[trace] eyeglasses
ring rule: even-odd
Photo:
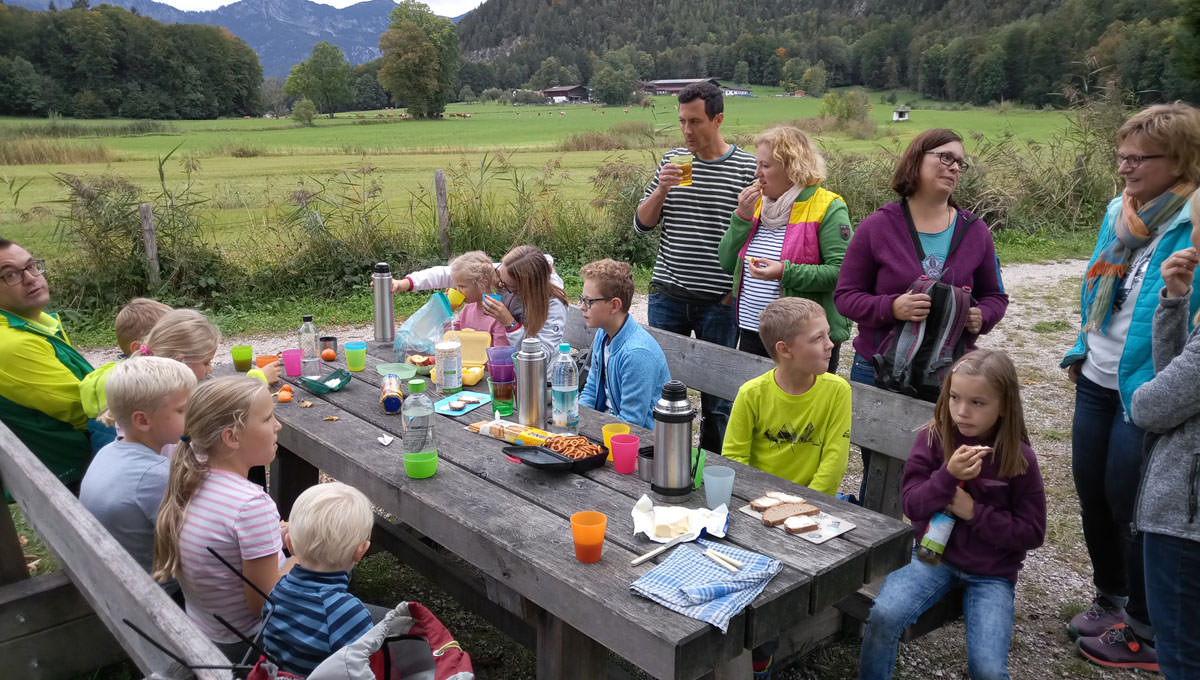
[[[1131,169],[1137,169],[1145,160],[1165,157],[1165,154],[1151,154],[1143,155],[1133,154],[1129,155],[1117,153],[1115,155],[1116,164],[1119,169],[1123,165],[1127,165]]]
[[[937,156],[939,161],[946,167],[952,167],[957,165],[960,171],[964,172],[968,170],[970,166],[966,161],[955,156],[952,153],[944,151],[927,151],[926,154]]]
[[[587,297],[581,294],[578,300],[580,308],[583,310],[589,310],[594,303],[610,300],[610,298],[602,297]]]
[[[43,275],[46,268],[44,259],[33,259],[23,268],[5,271],[2,276],[4,283],[9,286],[16,286],[21,282],[25,273],[29,271],[35,278]]]

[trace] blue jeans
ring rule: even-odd
[[[1196,603],[1200,601],[1200,542],[1154,533],[1144,533],[1143,537],[1146,595],[1150,616],[1155,628],[1157,656],[1161,671],[1168,680],[1187,678],[1200,678],[1200,638],[1196,634]]]
[[[939,566],[933,567],[916,560],[915,551],[910,564],[890,574],[887,578],[871,609],[862,643],[859,676],[860,680],[886,679],[891,677],[895,664],[899,639],[909,625],[953,588],[964,588],[964,614],[969,675],[974,680],[1005,679],[1009,677],[1007,665],[1012,631],[1014,604],[1014,584],[1006,578],[969,574],[943,561]]]
[[[850,372],[850,381],[875,386],[874,367],[870,360],[855,352]],[[858,498],[860,503],[865,502],[869,468],[869,460],[874,451],[860,447],[862,462],[862,474]]]
[[[737,346],[738,329],[733,306],[718,302],[705,304],[685,302],[660,293],[649,294],[648,323],[653,327],[689,337],[694,332],[698,339],[733,348]],[[700,445],[702,449],[720,454],[724,435],[731,408],[731,402],[712,395],[701,393],[701,416]]]
[[[1128,596],[1126,615],[1143,624],[1150,623],[1145,600],[1145,586],[1141,539],[1132,524],[1142,466],[1145,431],[1126,419],[1119,392],[1099,386],[1081,374],[1076,381],[1076,398],[1072,429],[1072,471],[1081,509],[1082,527],[1093,570],[1094,585],[1100,593],[1117,596]]]

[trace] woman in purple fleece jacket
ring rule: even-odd
[[[956,362],[944,382],[931,422],[918,435],[905,467],[902,502],[904,514],[911,519],[917,540],[921,539],[937,512],[951,512],[956,518],[939,564],[930,565],[914,557],[910,564],[889,575],[871,609],[861,649],[860,679],[890,678],[895,663],[898,642],[905,629],[952,588],[963,588],[968,672],[974,680],[1008,678],[1007,661],[1012,631],[1015,580],[1027,552],[1043,544],[1046,524],[1045,493],[1036,458],[1028,442],[1015,366],[1004,352],[984,349],[967,354]]]

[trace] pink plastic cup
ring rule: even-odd
[[[301,375],[302,369],[301,367],[303,355],[303,349],[288,349],[282,351],[285,372],[287,376],[295,377]]]
[[[621,474],[631,474],[635,471],[639,444],[639,437],[631,434],[614,434],[611,439],[611,447],[613,458],[614,470]]]

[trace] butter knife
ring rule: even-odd
[[[680,535],[666,543],[634,559],[630,562],[631,566],[636,566],[660,554],[670,548],[682,542],[691,541],[698,538],[698,533],[693,533],[689,532]]]

